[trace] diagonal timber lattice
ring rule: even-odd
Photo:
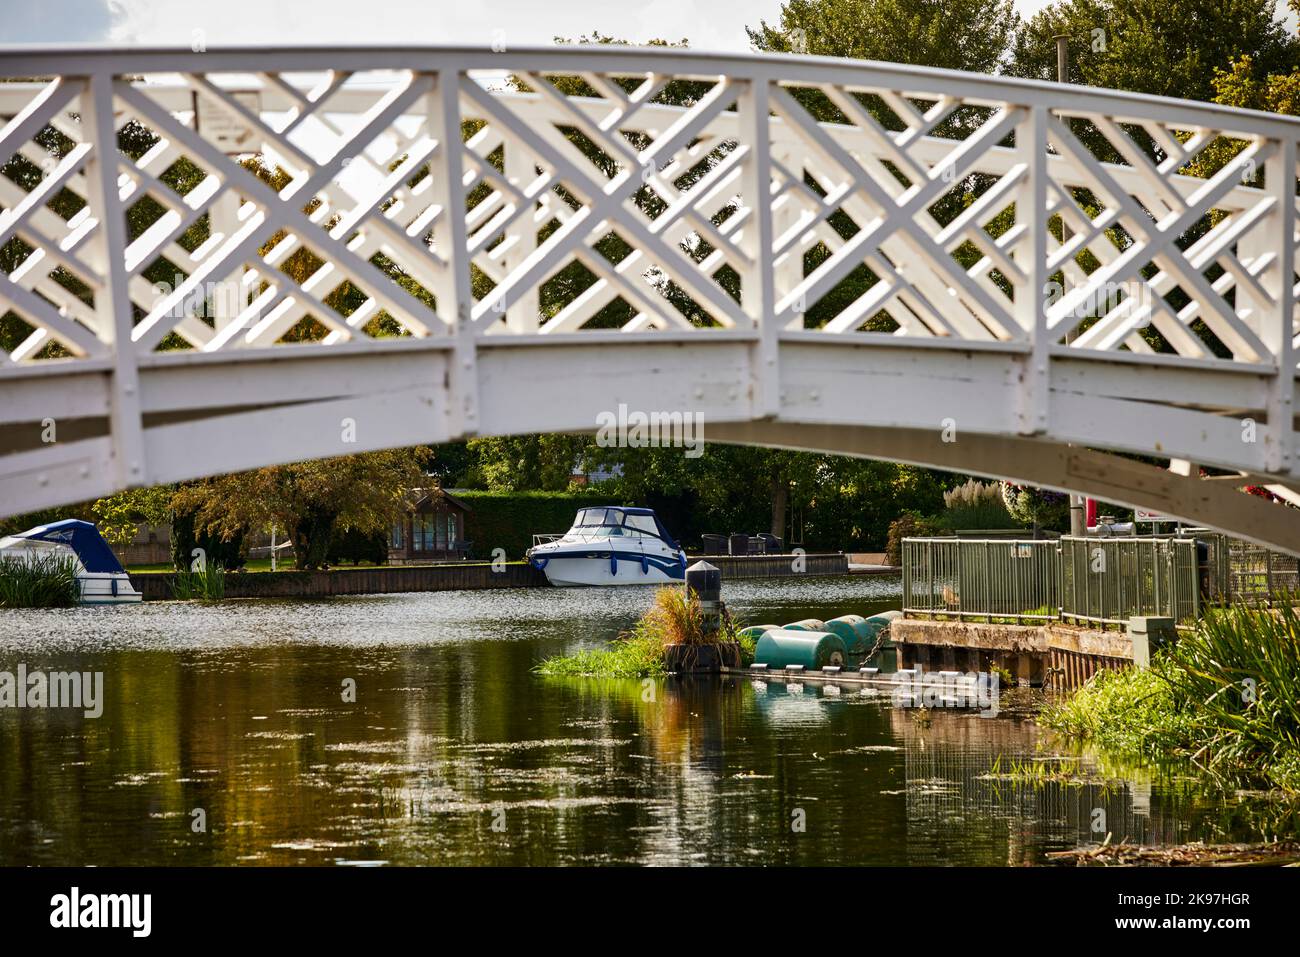
[[[1255,485],[1296,504],[1297,160],[1300,120],[1122,93],[875,63],[567,46],[498,53],[462,49],[0,52],[0,513],[13,514],[138,486],[320,456],[476,435],[592,430],[604,410],[691,411],[705,420],[707,438],[868,455],[1021,479],[1157,509],[1300,552],[1300,512],[1237,491]]]

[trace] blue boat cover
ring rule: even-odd
[[[71,547],[86,570],[93,573],[120,573],[125,571],[117,558],[94,524],[79,520],[69,519],[34,528],[17,534],[15,538],[62,543]]]

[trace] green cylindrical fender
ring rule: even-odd
[[[748,626],[742,629],[737,633],[739,638],[752,639],[756,641],[767,631],[780,628],[780,625],[770,624],[762,624]]]
[[[865,622],[873,627],[872,637],[873,643],[879,631],[889,627],[892,622],[903,617],[903,613],[898,610],[891,610],[868,617]]]
[[[852,656],[864,654],[870,650],[874,635],[865,628],[866,620],[862,616],[850,614],[826,621],[824,630],[837,635],[843,640],[848,654]]]
[[[814,619],[807,619],[782,626],[787,630],[824,632],[827,631],[826,623],[820,620]]]
[[[758,640],[755,655],[755,664],[766,664],[771,670],[782,670],[788,665],[803,665],[807,671],[817,671],[826,666],[844,666],[848,660],[843,640],[837,635],[827,632],[794,630],[785,628],[765,631]]]

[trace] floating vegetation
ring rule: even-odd
[[[986,780],[1002,781],[1039,787],[1051,784],[1070,787],[1099,786],[1103,788],[1118,787],[1121,783],[1086,767],[1078,758],[1048,758],[1028,760],[1011,759],[1003,768],[1002,755],[998,755],[989,771],[979,778]]]
[[[665,650],[670,645],[702,646],[735,641],[740,647],[742,664],[752,663],[756,642],[755,638],[741,638],[738,627],[724,611],[722,626],[716,633],[706,632],[700,601],[695,592],[674,586],[664,586],[657,591],[651,608],[630,631],[622,635],[606,648],[580,651],[572,655],[547,658],[535,668],[538,673],[549,676],[656,677],[667,674]]]
[[[1206,844],[1196,843],[1165,847],[1154,847],[1123,843],[1113,844],[1104,842],[1067,851],[1046,853],[1046,858],[1050,863],[1083,866],[1237,866],[1246,864],[1293,865],[1300,862],[1300,843],[1287,841],[1227,844]]]
[[[80,600],[79,570],[77,561],[69,555],[50,554],[33,556],[26,560],[0,559],[0,608],[58,608],[75,606]]]

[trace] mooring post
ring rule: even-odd
[[[684,588],[689,592],[694,591],[699,599],[703,616],[704,631],[707,635],[716,632],[720,628],[721,605],[721,573],[719,569],[706,561],[698,561],[686,569],[684,579]]]

